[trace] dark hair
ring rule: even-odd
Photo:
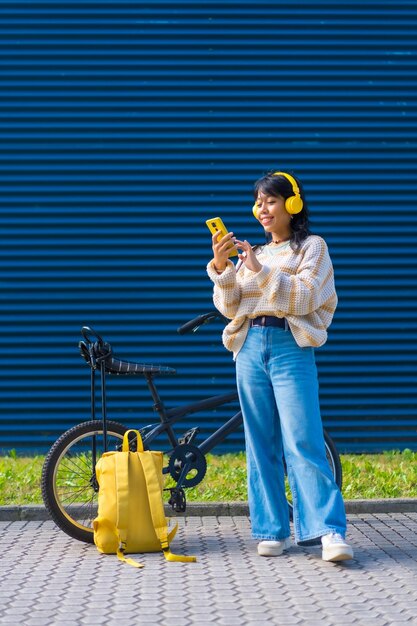
[[[279,175],[273,175],[275,170],[271,170],[255,182],[254,187],[254,197],[256,202],[259,192],[277,197],[282,197],[286,199],[294,195],[292,184],[285,176]],[[292,172],[287,172],[294,178],[297,183],[303,203],[303,208],[299,214],[293,214],[290,224],[291,232],[290,244],[293,250],[298,250],[301,244],[311,233],[309,223],[309,214],[304,192],[301,182]],[[267,242],[271,241],[271,235],[266,233]]]

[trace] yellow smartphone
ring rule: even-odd
[[[228,234],[228,232],[221,218],[219,217],[215,217],[206,221],[206,224],[212,234],[216,233],[217,231],[221,232],[218,238],[218,241],[223,237]],[[230,257],[239,255],[234,247],[229,254],[229,258]]]

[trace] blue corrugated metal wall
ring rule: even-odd
[[[211,287],[204,272],[211,244],[203,220],[220,214],[228,226],[254,243],[263,238],[251,214],[253,180],[272,166],[295,171],[304,182],[316,232],[326,237],[334,260],[340,302],[327,345],[317,352],[324,422],[343,452],[417,447],[416,322],[417,209],[416,176],[416,92],[417,7],[415,2],[257,2],[116,1],[0,2],[0,98],[1,341],[0,448],[47,448],[62,430],[89,417],[89,374],[77,352],[80,325],[92,324],[126,357],[178,367],[179,377],[161,382],[168,406],[232,389],[234,378],[233,361],[219,343],[220,326],[207,327],[200,335],[179,338],[175,330],[182,321],[211,308]],[[142,381],[113,378],[109,385],[109,410],[112,418],[134,424],[154,421]],[[227,413],[203,414],[204,431],[220,423]],[[242,433],[237,433],[222,450],[243,447]]]

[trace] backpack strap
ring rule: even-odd
[[[125,556],[126,543],[127,539],[128,517],[128,476],[129,452],[121,452],[116,454],[115,453],[116,475],[117,521],[114,530],[118,540],[118,548],[116,552],[118,559],[131,565],[138,568],[143,567],[143,564]]]
[[[168,536],[167,521],[165,515],[158,477],[152,453],[147,452],[137,454],[143,469],[147,487],[149,503],[155,531],[161,545],[165,558],[169,561],[196,562],[196,557],[192,556],[174,555],[169,549],[169,540],[172,539],[176,532],[178,523]]]

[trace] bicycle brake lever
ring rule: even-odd
[[[101,346],[104,342],[101,336],[95,330],[90,327],[84,325],[81,329],[81,333],[83,337],[88,344],[92,344],[96,341],[98,341]]]
[[[94,344],[90,343],[88,347],[89,354],[91,367],[92,369],[96,369],[96,358],[94,348]]]

